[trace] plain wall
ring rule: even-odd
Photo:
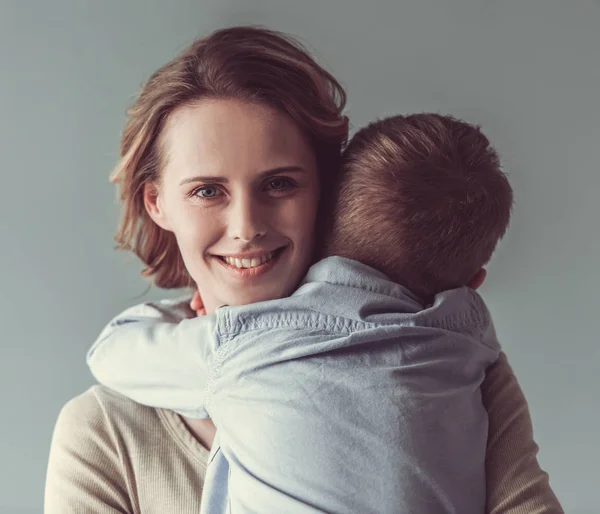
[[[511,230],[494,258],[483,291],[493,313],[502,342],[529,401],[542,465],[566,511],[573,514],[598,512],[600,408],[600,347],[596,325],[600,290],[599,195],[598,149],[600,145],[600,3],[596,0],[395,0],[363,2],[344,0],[216,0],[42,1],[0,0],[0,208],[2,357],[0,361],[0,513],[42,513],[45,472],[53,426],[62,404],[94,383],[84,363],[85,352],[109,318],[127,306],[169,294],[155,289],[146,294],[147,283],[139,277],[140,263],[112,249],[119,212],[115,192],[106,178],[115,162],[125,111],[144,79],[195,37],[227,24],[258,23],[299,36],[346,87],[349,95],[348,113],[355,128],[385,114],[439,110],[480,124],[499,150],[517,195]]]

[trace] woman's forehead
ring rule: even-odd
[[[183,174],[193,170],[220,175],[232,170],[247,171],[256,170],[257,172],[279,167],[296,166],[309,168],[314,166],[314,153],[307,138],[290,117],[274,109],[260,105],[244,103],[236,100],[216,99],[218,100],[206,100],[181,108],[174,113],[165,127],[164,144],[167,155],[167,167],[176,169]]]

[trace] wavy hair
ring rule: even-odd
[[[183,263],[174,235],[155,224],[146,211],[143,198],[145,185],[159,180],[164,156],[161,136],[169,116],[178,108],[203,99],[225,98],[263,104],[288,114],[308,136],[316,156],[321,186],[320,215],[325,215],[325,208],[340,167],[340,156],[348,136],[348,120],[343,114],[347,95],[337,80],[314,60],[303,46],[293,38],[276,31],[258,27],[242,26],[222,29],[197,40],[153,74],[143,86],[135,102],[128,111],[120,146],[120,159],[111,176],[111,182],[118,184],[123,210],[121,222],[116,236],[117,248],[134,252],[145,265],[141,275],[153,278],[155,284],[163,289],[193,286],[193,282]]]

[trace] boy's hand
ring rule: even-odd
[[[194,293],[192,298],[190,304],[191,309],[195,311],[197,315],[197,316],[201,316],[206,315],[206,311],[198,290],[197,289]]]

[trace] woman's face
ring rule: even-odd
[[[208,313],[223,305],[239,305],[287,296],[294,290],[309,266],[313,248],[315,220],[319,193],[319,183],[315,156],[306,137],[288,116],[268,107],[224,99],[210,99],[186,106],[174,112],[167,123],[163,136],[165,158],[160,185],[146,188],[144,195],[147,211],[158,225],[174,233],[186,268],[197,285]]]

